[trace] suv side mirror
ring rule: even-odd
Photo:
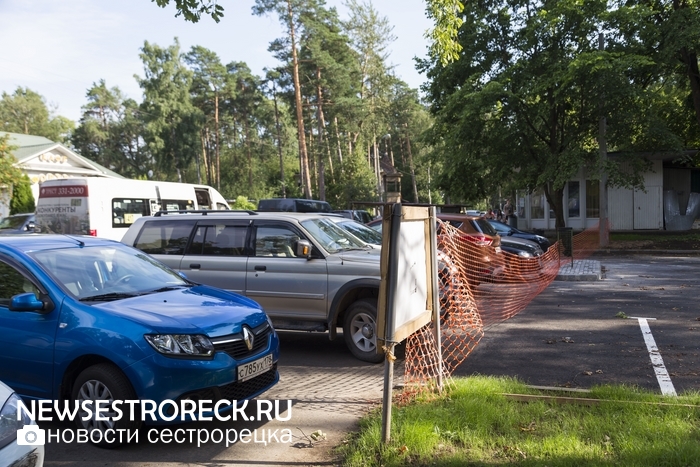
[[[36,226],[34,222],[28,222],[24,230],[30,232],[35,232],[36,230]]]
[[[310,259],[312,250],[312,246],[308,240],[298,240],[296,243],[296,250],[295,252],[297,257],[303,258]]]

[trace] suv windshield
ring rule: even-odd
[[[336,253],[340,251],[346,250],[365,249],[366,245],[362,243],[353,235],[349,234],[339,227],[334,222],[321,218],[316,218],[303,221],[301,223],[307,231],[324,249],[330,253]]]
[[[175,272],[141,252],[130,248],[109,246],[96,246],[92,247],[57,249],[38,251],[32,255],[54,278],[63,288],[79,299],[103,296],[114,299],[143,294],[167,287],[189,286],[189,282],[185,280]]]
[[[365,242],[371,244],[378,245],[382,245],[382,235],[377,231],[355,221],[349,221],[337,223],[344,229]]]

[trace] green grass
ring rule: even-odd
[[[345,466],[504,466],[508,465],[561,467],[598,466],[691,466],[700,464],[700,408],[686,405],[700,406],[700,393],[687,394],[674,398],[664,397],[629,387],[602,386],[595,388],[588,394],[563,394],[569,396],[602,399],[599,405],[562,404],[540,401],[524,403],[507,399],[503,393],[543,394],[513,379],[484,377],[455,379],[455,386],[439,399],[419,400],[406,406],[393,408],[391,441],[387,446],[381,443],[381,413],[373,413],[361,421],[360,430],[338,449]]]

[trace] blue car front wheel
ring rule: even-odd
[[[80,373],[73,386],[72,399],[78,402],[81,408],[84,401],[92,401],[92,407],[96,407],[97,401],[108,401],[101,404],[109,408],[101,414],[101,418],[110,418],[117,413],[110,405],[116,400],[133,400],[137,398],[134,390],[128,379],[118,367],[108,363],[101,363],[87,368]],[[89,436],[91,441],[101,440],[93,443],[101,447],[117,447],[121,443],[108,441],[114,436],[105,436],[109,430],[115,430],[124,429],[133,431],[138,429],[141,425],[140,416],[135,416],[133,422],[128,416],[124,416],[119,420],[99,420],[94,410],[90,416],[83,420],[84,416],[89,414],[81,410],[78,414],[76,421],[78,428],[85,429],[90,433],[96,430],[102,433]]]

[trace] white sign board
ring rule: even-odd
[[[403,206],[395,205],[401,210],[400,219],[395,215],[385,217],[383,228],[383,236],[380,291],[378,315],[378,331],[384,338],[394,342],[400,342],[416,331],[430,322],[433,317],[435,307],[433,298],[436,294],[436,279],[435,236],[434,232],[435,220],[429,207]],[[386,206],[385,213],[391,211],[390,206]]]

